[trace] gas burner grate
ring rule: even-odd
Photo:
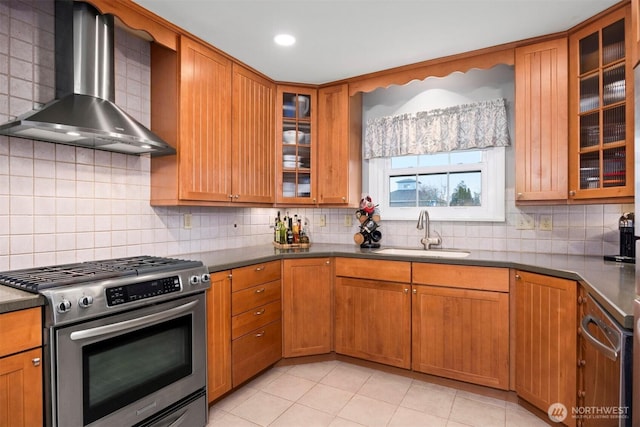
[[[54,266],[39,267],[14,271],[0,272],[0,284],[35,293],[45,289],[91,282],[113,278],[137,275],[148,273],[182,269],[202,266],[202,262],[149,256],[129,257]]]

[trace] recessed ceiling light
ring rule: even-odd
[[[274,37],[274,40],[276,44],[283,46],[290,46],[294,44],[296,40],[295,37],[289,34],[279,34]]]

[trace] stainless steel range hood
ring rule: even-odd
[[[24,138],[131,154],[149,153],[153,156],[175,154],[175,149],[115,105],[114,60],[114,19],[112,15],[102,15],[92,6],[86,3],[69,0],[56,0],[55,21],[55,61],[56,99],[37,110],[29,112],[7,123],[0,125],[0,134]]]

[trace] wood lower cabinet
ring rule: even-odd
[[[577,342],[578,317],[577,312],[577,283],[574,281],[517,270],[515,288],[515,337],[516,347],[515,388],[518,395],[546,413],[552,403],[562,403],[569,411],[576,406],[577,381],[576,376],[578,355]],[[569,425],[575,425],[575,419],[569,416],[563,421]]]
[[[235,387],[277,362],[282,356],[281,287],[281,273],[280,260],[253,265],[232,270],[231,316],[231,333],[232,383]]]
[[[557,201],[566,203],[568,196],[568,44],[566,36],[558,39],[515,48],[515,113],[516,203],[530,201]]]
[[[411,309],[410,278],[411,264],[407,262],[379,261],[339,258],[336,261],[335,304],[335,352],[407,369],[411,367]],[[405,282],[394,282],[387,279],[401,277],[406,278]]]
[[[320,172],[318,176],[318,188],[319,204],[358,207],[361,196],[361,187],[362,161],[361,157],[362,135],[362,93],[349,96],[348,83],[318,89],[318,167]]]
[[[283,357],[294,357],[328,353],[333,350],[333,269],[331,258],[308,258],[310,259],[283,260],[282,292],[283,316]]]
[[[509,386],[509,269],[496,268],[413,263],[412,308],[412,368],[417,371],[506,390]],[[416,285],[423,282],[430,285]]]
[[[231,271],[223,271],[211,274],[211,286],[207,291],[207,347],[208,399],[210,403],[232,388],[231,375]]]
[[[43,422],[43,404],[42,400],[43,392],[41,335],[42,337],[41,308],[32,308],[24,310],[0,314],[0,409],[0,426],[17,427],[24,427],[41,426]]]

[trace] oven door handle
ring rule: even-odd
[[[194,306],[198,304],[198,300],[196,300],[177,307],[161,312],[125,321],[83,330],[75,331],[70,334],[70,339],[74,341],[78,341],[86,339],[105,335],[117,332],[121,332],[142,326],[146,326],[175,316],[181,313],[191,310]]]
[[[608,327],[602,320],[595,317],[590,314],[588,314],[583,317],[581,322],[582,334],[595,348],[608,358],[614,361],[618,359],[619,352],[621,348],[619,338],[615,331]],[[602,342],[592,335],[588,329],[590,323],[595,324],[603,333],[611,345],[610,346]]]

